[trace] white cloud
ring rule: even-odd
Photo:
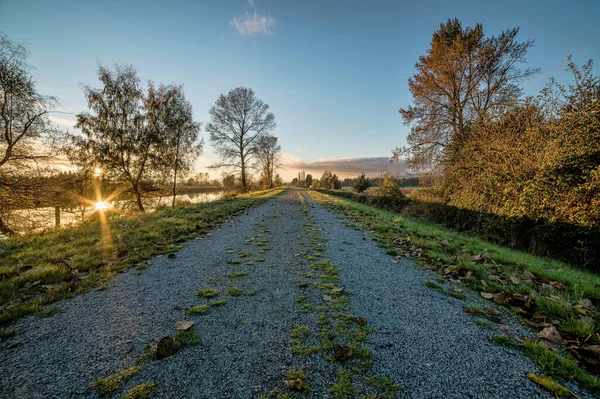
[[[48,119],[53,122],[59,125],[65,126],[69,126],[73,127],[76,123],[76,121],[70,119],[58,117],[52,115],[48,115]]]
[[[248,0],[248,4],[251,6],[254,6],[255,2],[254,4],[254,0]]]
[[[256,10],[251,14],[247,12],[243,15],[238,17],[234,17],[230,24],[234,26],[241,35],[270,35],[274,33],[270,30],[276,26],[277,22],[274,18],[269,15],[262,15],[256,12]]]

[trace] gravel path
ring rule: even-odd
[[[118,397],[135,385],[151,381],[157,384],[155,398],[254,398],[282,385],[288,370],[295,368],[308,370],[314,397],[329,397],[328,389],[339,367],[321,356],[301,357],[290,352],[290,333],[294,324],[304,324],[316,329],[316,314],[299,312],[298,296],[307,294],[297,286],[306,280],[301,273],[311,270],[309,261],[297,255],[307,251],[308,243],[297,190],[289,191],[229,222],[209,237],[189,242],[173,259],[163,256],[152,259],[149,267],[138,275],[132,270],[114,278],[108,289],[95,291],[58,303],[66,312],[47,318],[28,317],[13,324],[22,332],[12,341],[21,341],[23,345],[0,351],[0,398],[98,398],[91,385],[94,381],[136,364],[134,360],[162,337],[175,335],[174,323],[179,320],[193,320],[202,341],[201,345],[187,347],[169,358],[149,362],[139,374],[124,382],[112,397]],[[310,212],[325,238],[323,257],[341,268],[341,285],[351,292],[352,313],[366,317],[373,330],[366,345],[374,352],[374,371],[390,376],[405,388],[399,396],[419,398],[527,398],[550,397],[525,377],[525,373],[536,369],[520,352],[489,344],[485,331],[474,323],[472,318],[462,312],[462,302],[440,294],[423,286],[428,274],[413,267],[408,261],[395,264],[369,236],[342,226],[335,216],[305,196],[310,205]],[[228,302],[201,315],[185,315],[186,308],[225,298]],[[207,287],[216,288],[221,293],[211,300],[195,296],[196,290]],[[245,295],[231,296],[226,292],[231,285],[243,289]],[[238,277],[226,277],[233,273],[248,273]],[[227,263],[236,259],[240,264]]]
[[[526,378],[526,373],[536,371],[530,360],[517,350],[504,348],[491,343],[487,339],[489,332],[475,324],[473,318],[462,311],[463,302],[425,287],[424,282],[433,277],[430,273],[417,269],[407,260],[394,264],[391,257],[367,234],[342,226],[337,217],[311,200],[311,214],[319,223],[323,236],[328,239],[325,257],[343,268],[341,275],[344,286],[354,293],[352,307],[355,313],[365,315],[374,329],[370,342],[371,349],[375,352],[375,369],[381,373],[392,376],[400,383],[406,386],[406,396],[416,398],[546,398],[550,396]]]

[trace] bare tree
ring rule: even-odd
[[[278,143],[278,138],[271,135],[262,135],[256,142],[254,151],[257,159],[257,167],[261,172],[264,185],[268,188],[274,188],[274,181],[275,171],[281,167],[281,147]]]
[[[13,208],[27,206],[36,195],[37,191],[32,183],[38,161],[48,159],[53,155],[51,151],[52,144],[51,140],[59,131],[52,127],[48,117],[51,108],[56,102],[55,98],[39,94],[30,73],[30,66],[26,63],[28,52],[24,45],[13,42],[6,36],[0,34],[0,233],[13,234],[12,229],[3,221]],[[48,140],[44,146],[40,145],[44,140]]]
[[[254,162],[256,148],[255,144],[260,136],[267,134],[276,127],[274,114],[268,111],[269,105],[256,98],[253,90],[249,88],[239,87],[230,91],[226,96],[221,95],[209,111],[211,122],[206,127],[206,131],[210,133],[210,140],[221,158],[221,162],[212,166],[216,168],[226,168],[234,170],[240,177],[243,192],[249,191],[248,169]]]
[[[519,64],[524,63],[527,51],[533,45],[533,41],[517,42],[518,28],[507,30],[496,37],[486,38],[480,23],[473,28],[464,28],[456,18],[441,25],[439,30],[434,33],[431,46],[426,55],[420,57],[416,65],[417,72],[409,81],[409,87],[415,104],[399,110],[406,124],[414,124],[408,137],[408,147],[398,148],[393,152],[393,160],[402,155],[409,155],[409,162],[414,167],[435,166],[452,157],[468,137],[470,127],[477,121],[493,120],[503,114],[521,95],[521,90],[516,83],[537,73],[539,69],[519,68]]]

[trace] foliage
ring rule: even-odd
[[[324,189],[337,190],[341,189],[341,183],[337,175],[332,173],[331,170],[326,170],[323,174],[319,182],[320,187]]]
[[[490,122],[475,123],[453,162],[448,164],[431,189],[418,191],[413,198],[415,211],[423,213],[432,220],[449,224],[464,230],[468,229],[506,244],[525,249],[537,254],[548,255],[596,268],[600,263],[600,252],[595,242],[600,235],[600,79],[592,74],[592,65],[590,61],[582,69],[569,62],[569,69],[574,77],[574,85],[565,87],[554,81],[536,98],[531,98],[508,109],[504,115]]]
[[[416,65],[417,72],[409,81],[409,87],[415,104],[399,110],[406,124],[414,123],[407,139],[409,147],[396,149],[394,155],[396,159],[403,154],[409,155],[409,163],[416,167],[436,166],[453,160],[470,134],[470,128],[475,122],[493,120],[517,100],[521,92],[516,83],[535,74],[539,70],[518,68],[524,62],[527,51],[533,45],[533,41],[517,42],[518,28],[506,30],[497,36],[485,37],[482,25],[478,24],[473,28],[465,27],[456,19],[450,19],[433,34],[431,46],[426,55],[420,57]]]
[[[203,141],[198,138],[201,125],[193,120],[192,104],[185,98],[182,86],[160,86],[156,88],[151,83],[146,101],[149,112],[150,128],[156,130],[160,136],[161,154],[159,161],[164,171],[172,173],[172,207],[175,207],[178,176],[187,174],[192,168],[194,162],[201,153],[203,146]]]
[[[253,90],[249,88],[237,87],[229,92],[226,96],[221,94],[209,111],[211,122],[206,127],[206,131],[210,133],[210,140],[222,161],[212,166],[216,168],[226,168],[234,170],[240,178],[242,190],[247,193],[250,189],[248,170],[256,156],[256,145],[261,136],[266,135],[276,127],[274,114],[269,111],[269,105],[256,98]]]
[[[379,193],[376,195],[356,193],[344,190],[330,190],[318,189],[318,191],[328,194],[350,199],[357,202],[378,208],[393,211],[399,212],[407,206],[411,202],[402,191],[402,189],[398,187],[391,187],[384,190],[379,190]]]
[[[256,142],[254,151],[257,159],[257,168],[261,171],[262,188],[269,189],[274,188],[276,182],[275,175],[275,171],[281,167],[281,147],[278,143],[278,138],[271,135],[265,134],[258,138]]]
[[[51,159],[53,140],[58,132],[51,124],[48,116],[52,107],[56,101],[53,97],[40,95],[37,90],[35,82],[30,73],[31,67],[26,63],[28,54],[27,48],[23,45],[12,41],[6,36],[0,33],[0,234],[14,234],[13,230],[6,224],[6,220],[14,209],[31,206],[43,196],[43,188],[32,178],[39,175],[37,162]]]
[[[164,178],[166,171],[174,171],[174,187],[177,174],[186,169],[199,153],[200,148],[196,141],[200,126],[192,120],[191,105],[185,99],[181,87],[165,86],[156,87],[150,82],[146,95],[134,67],[130,65],[117,65],[113,71],[102,66],[98,67],[98,76],[103,88],[83,87],[90,112],[77,113],[77,126],[83,134],[71,133],[70,140],[65,149],[71,162],[83,168],[92,169],[96,167],[102,168],[107,178],[126,183],[134,193],[139,211],[144,211],[141,194],[152,189],[155,181]]]
[[[363,173],[355,179],[354,180],[352,187],[357,193],[361,193],[371,187],[372,184],[371,180]]]

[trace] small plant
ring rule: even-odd
[[[489,341],[497,344],[503,346],[513,348],[518,347],[517,343],[512,339],[509,337],[505,335],[499,334],[494,334],[489,337]]]
[[[250,261],[246,261],[245,264],[248,265],[252,265],[255,263],[253,261],[249,260]]]
[[[200,305],[198,306],[193,306],[188,309],[187,313],[191,315],[194,315],[203,314],[209,311],[210,307],[211,306],[205,305]]]
[[[288,371],[287,382],[288,387],[291,391],[300,392],[305,392],[310,391],[310,386],[306,381],[307,377],[302,370],[293,369]]]
[[[227,263],[230,264],[241,264],[241,261],[237,259],[230,259],[232,260],[228,260]]]
[[[366,177],[365,173],[362,173],[361,175],[354,179],[354,181],[352,187],[355,192],[360,193],[364,192],[366,190],[372,186],[372,182],[371,181],[368,177]]]
[[[195,332],[191,330],[186,330],[188,331],[179,331],[176,336],[175,338],[176,342],[180,343],[182,347],[188,346],[195,345],[199,344],[201,341],[200,336]]]
[[[393,256],[398,256],[399,254],[399,252],[395,249],[387,249],[386,252],[388,255]]]
[[[432,289],[439,290],[443,288],[437,284],[429,280],[424,283],[424,286]]]
[[[586,317],[586,318],[571,319],[561,324],[560,327],[561,331],[576,336],[577,338],[585,340],[594,335],[595,327],[594,320]]]
[[[227,292],[230,296],[234,296],[235,297],[243,295],[243,291],[241,288],[237,287],[229,287]]]
[[[229,278],[236,278],[243,277],[249,274],[247,273],[249,272],[245,272],[239,271],[241,272],[236,272],[225,275]]]
[[[486,313],[485,312],[481,307],[473,305],[464,305],[463,307],[463,311],[466,313],[473,315],[483,315]]]
[[[211,298],[217,296],[219,293],[219,291],[215,289],[211,288],[203,288],[205,289],[201,289],[196,292],[196,295],[203,298]]]
[[[119,387],[123,381],[128,379],[137,374],[143,369],[143,366],[132,366],[132,367],[122,370],[118,373],[112,375],[95,381],[92,386],[95,388],[100,396],[106,396],[112,392],[119,388]]]
[[[311,331],[309,327],[308,326],[300,325],[293,325],[291,335],[291,341],[293,345],[297,345],[301,344],[311,335]]]
[[[120,398],[122,399],[149,399],[156,387],[156,383],[145,383],[136,386],[131,389]]]
[[[0,340],[6,339],[19,334],[21,332],[17,329],[3,329],[1,330],[0,331]]]
[[[534,363],[550,376],[557,379],[567,381],[575,381],[592,392],[597,394],[600,393],[600,382],[597,378],[590,375],[580,368],[575,360],[548,349],[536,342],[525,342],[523,348],[526,354],[532,359]]]
[[[227,300],[225,299],[218,299],[220,300],[215,300],[211,302],[208,303],[209,306],[214,307],[225,305],[227,302]]]
[[[475,322],[478,326],[490,329],[492,328],[492,326],[488,320],[484,319],[477,319]]]
[[[330,386],[329,391],[334,399],[345,399],[349,397],[353,397],[355,393],[355,389],[352,380],[352,374],[347,371],[338,371],[338,377],[337,382]]]

